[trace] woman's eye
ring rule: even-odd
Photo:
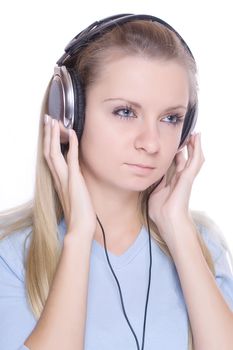
[[[120,107],[122,108],[118,108],[113,111],[113,114],[120,118],[127,119],[135,118],[136,115],[132,108],[128,107]]]
[[[133,118],[136,118],[137,116],[135,112],[132,108],[128,106],[124,106],[116,109],[113,111],[113,114],[119,118],[127,120],[129,120]],[[169,115],[166,117],[162,119],[169,122],[167,123],[175,126],[184,120],[183,116],[180,116],[177,114],[173,115]]]
[[[176,125],[184,120],[184,118],[183,117],[178,115],[178,114],[174,115],[170,115],[164,118],[165,119],[167,119],[169,124],[173,124]]]

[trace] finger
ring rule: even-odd
[[[178,177],[178,182],[181,186],[182,190],[186,193],[188,199],[191,192],[192,185],[201,167],[202,163],[202,153],[200,141],[199,134],[192,136],[188,144],[188,157],[189,157],[185,167],[180,175],[179,179]]]
[[[193,158],[194,153],[195,141],[195,137],[193,134],[190,138],[190,140],[188,144],[187,143],[188,159],[186,164],[186,168],[187,166],[188,168],[191,163]]]
[[[58,121],[54,119],[54,121],[51,130],[51,136],[52,134],[51,143],[51,147],[50,152],[53,165],[59,182],[58,189],[58,193],[63,207],[66,215],[70,212],[70,207],[71,205],[69,195],[68,196],[69,190],[68,182],[69,180],[68,171],[68,167],[66,162],[63,156],[61,151],[60,136],[60,129]]]
[[[78,150],[78,140],[75,132],[72,128],[69,131],[69,150],[67,156],[67,161],[69,177],[69,193],[71,200],[71,201],[76,207],[75,202],[77,205],[77,199],[75,194],[79,193],[81,197],[82,195],[83,185],[82,180],[83,182],[82,176],[80,172],[79,162],[78,155],[79,155]]]
[[[79,154],[78,149],[79,146],[78,139],[74,130],[73,129],[69,129],[69,150],[67,154],[67,159],[68,167],[72,168],[73,166],[76,170],[78,169],[79,171],[79,163],[78,158]]]
[[[176,172],[180,172],[185,168],[187,160],[186,159],[184,155],[183,149],[182,151],[181,151],[177,153],[175,158],[176,168]]]
[[[194,137],[193,146],[191,143],[190,146],[189,150],[190,154],[190,160],[188,165],[189,173],[194,177],[197,175],[200,169],[204,162],[204,157],[201,145],[201,141],[200,132],[198,135],[197,133]]]
[[[60,138],[60,132],[59,125],[57,121],[58,120],[53,119],[53,121],[51,129],[51,133],[50,152],[50,157],[54,170],[59,181],[62,187],[67,185],[68,175],[67,166],[64,158],[61,151]]]
[[[52,162],[50,157],[51,139],[51,117],[47,116],[47,121],[44,126],[44,142],[43,153],[46,160],[49,168],[52,174],[54,180],[57,186],[58,185],[59,187],[59,180],[56,173]]]
[[[187,169],[189,167],[193,159],[193,150],[191,145],[188,145],[187,149],[188,151],[188,159],[186,165]]]

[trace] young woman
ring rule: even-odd
[[[191,133],[195,125],[197,113],[197,86],[195,61],[187,45],[175,30],[163,21],[151,16],[118,15],[93,24],[72,40],[58,64],[60,68],[51,80],[45,95],[39,126],[38,153],[34,200],[12,212],[1,213],[0,270],[0,348],[6,350],[54,350],[155,349],[171,350],[233,349],[233,277],[227,257],[227,248],[216,227],[202,215],[189,209],[189,201],[193,183],[204,162],[200,134]],[[187,159],[182,151],[187,148]],[[75,100],[69,106],[70,98]]]

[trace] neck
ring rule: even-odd
[[[102,185],[98,182],[98,184],[85,177],[85,180],[89,191],[96,214],[103,227],[108,246],[116,246],[118,242],[128,242],[133,240],[139,232],[142,225],[141,212],[140,214],[139,192],[135,192],[122,190],[122,191],[118,188],[107,187]],[[103,244],[103,236],[102,229],[97,221],[97,226],[94,239]]]

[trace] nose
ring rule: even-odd
[[[143,126],[141,125],[136,137],[135,138],[135,148],[138,149],[142,149],[151,154],[158,152],[160,148],[160,137],[158,127],[153,119],[153,122],[145,122]]]

